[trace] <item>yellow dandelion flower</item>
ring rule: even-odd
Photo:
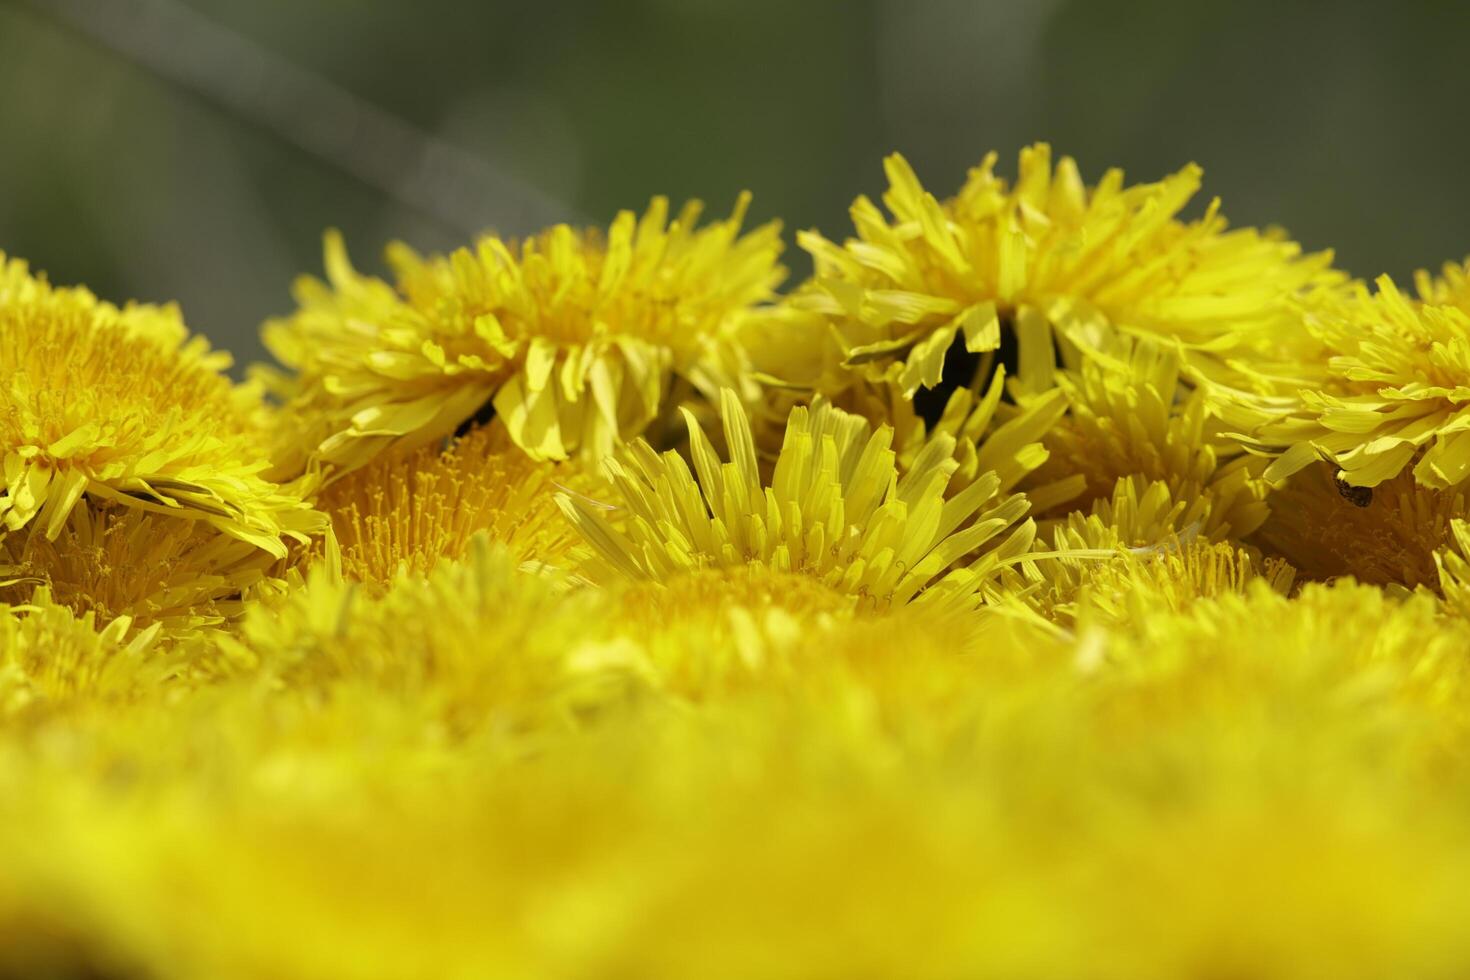
[[[1155,549],[1172,540],[1191,542],[1201,537],[1203,530],[1211,521],[1212,501],[1206,497],[1176,497],[1167,483],[1130,476],[1117,480],[1110,495],[1094,500],[1088,512],[1077,511],[1048,523],[1048,529],[1058,536],[1058,541],[1066,540],[1087,548]]]
[[[252,544],[222,534],[204,522],[156,514],[105,502],[96,505],[85,501],[75,507],[54,540],[33,526],[0,538],[0,602],[16,603],[35,586],[44,585],[56,602],[80,615],[93,614],[105,626],[124,616],[136,629],[158,625],[167,634],[178,636],[221,625],[239,614],[248,595],[270,573],[277,560]]]
[[[28,273],[23,263],[0,260],[0,376],[7,378],[0,406],[0,444],[4,469],[0,495],[0,520],[12,532],[37,521],[49,539],[58,536],[83,495],[203,522],[279,557],[286,555],[285,539],[304,540],[320,523],[294,488],[279,486],[261,475],[271,464],[261,451],[260,405],[250,390],[236,388],[222,372],[230,359],[187,332],[176,309],[134,306],[121,310],[80,289],[55,288]]]
[[[1352,486],[1336,475],[1332,463],[1316,463],[1293,475],[1271,496],[1272,515],[1250,540],[1293,563],[1308,579],[1325,580],[1350,576],[1360,581],[1382,586],[1433,587],[1439,579],[1434,554],[1451,540],[1453,521],[1470,515],[1462,489],[1433,489],[1417,484],[1411,472],[1404,472],[1371,488]]]
[[[78,614],[55,600],[49,589],[42,587],[33,590],[25,603],[0,605],[0,718],[9,723],[22,717],[38,720],[71,705],[90,705],[111,701],[127,703],[153,696],[170,671],[167,659],[155,656],[159,625],[136,631],[126,615],[101,624],[93,611]]]
[[[999,478],[999,492],[1008,493],[1026,481],[1033,511],[1073,493],[1073,480],[1028,479],[1051,457],[1046,438],[1063,419],[1069,405],[1064,392],[1053,389],[1014,405],[1002,400],[1006,382],[1006,370],[998,367],[983,394],[966,387],[951,392],[941,412],[931,425],[915,411],[913,403],[891,386],[884,386],[883,408],[858,409],[855,413],[895,428],[894,442],[900,473],[906,473],[925,458],[926,448],[937,439],[953,439],[956,468],[946,492],[955,495],[988,472]],[[860,385],[849,392],[865,390]]]
[[[302,585],[276,602],[251,608],[233,635],[219,639],[222,673],[276,677],[292,697],[333,690],[363,698],[391,697],[416,714],[430,709],[457,731],[502,727],[507,732],[565,728],[580,715],[645,684],[646,666],[633,646],[608,642],[598,625],[604,611],[601,594],[589,591],[569,595],[549,579],[519,572],[515,561],[483,532],[473,537],[462,560],[442,562],[423,577],[400,577],[378,595],[332,575],[325,566],[314,567]]]
[[[1000,479],[989,472],[948,500],[944,492],[956,467],[952,437],[938,436],[900,479],[889,426],[873,429],[865,420],[823,404],[793,409],[771,483],[762,485],[751,429],[739,398],[727,389],[720,398],[730,462],[722,462],[692,414],[687,417],[695,477],[678,453],[657,454],[643,441],[634,444],[628,465],[609,459],[603,466],[626,508],[625,531],[616,530],[598,508],[566,494],[559,498],[563,509],[597,554],[588,571],[596,580],[665,580],[693,570],[761,565],[779,573],[799,573],[856,598],[863,608],[890,608],[930,594],[967,601],[982,595],[999,568],[1026,553],[1035,534],[1030,521],[1018,525],[1029,507],[1024,495],[1000,496]],[[996,546],[993,539],[1009,530],[1007,537]]]
[[[1102,622],[1121,625],[1157,612],[1182,610],[1197,601],[1227,595],[1244,595],[1259,580],[1276,593],[1289,595],[1296,581],[1296,570],[1283,559],[1262,557],[1259,552],[1225,542],[1194,541],[1169,547],[1123,551],[1115,559],[1079,566],[1080,575],[1071,596],[1076,603],[1059,607],[1053,614],[1064,610],[1087,624]]]
[[[1222,595],[1218,601],[1192,604],[1182,612],[1143,617],[1109,638],[1117,653],[1113,663],[1163,668],[1162,675],[1188,682],[1173,698],[1159,698],[1135,677],[1114,679],[1119,691],[1149,712],[1182,716],[1193,710],[1190,695],[1235,700],[1264,696],[1289,701],[1303,695],[1320,710],[1332,706],[1322,696],[1335,689],[1345,692],[1371,684],[1375,691],[1365,699],[1386,708],[1401,706],[1437,722],[1403,738],[1437,743],[1447,734],[1468,734],[1464,697],[1470,686],[1470,667],[1462,653],[1470,634],[1470,624],[1445,618],[1439,600],[1421,593],[1396,597],[1379,588],[1350,581],[1329,584],[1309,583],[1291,597],[1264,581],[1251,585],[1243,595]],[[1212,692],[1206,682],[1210,675],[1236,677]],[[1352,752],[1351,744],[1324,742],[1324,748]]]
[[[1285,450],[1266,472],[1267,479],[1282,480],[1320,458],[1335,462],[1348,485],[1371,488],[1396,476],[1413,462],[1414,480],[1427,487],[1442,489],[1459,485],[1470,476],[1470,313],[1455,307],[1412,303],[1386,276],[1378,279],[1376,295],[1360,288],[1351,299],[1318,310],[1307,323],[1329,354],[1326,380],[1319,389],[1302,390],[1290,408],[1263,423],[1254,434],[1257,445]]]
[[[1023,400],[1019,405],[1003,399],[1007,376],[1004,366],[998,366],[984,391],[962,387],[949,392],[942,409],[929,421],[916,410],[915,403],[893,385],[862,382],[848,386],[826,401],[840,410],[892,428],[897,465],[901,476],[925,456],[926,447],[939,437],[953,440],[956,469],[945,491],[952,497],[985,473],[994,473],[1000,480],[999,491],[1008,492],[1026,480],[1028,497],[1037,511],[1077,496],[1079,480],[1070,475],[1056,481],[1028,479],[1050,456],[1044,440],[1068,410],[1066,394],[1057,388]],[[786,421],[792,407],[810,402],[810,391],[783,394],[767,391],[763,410],[757,409],[751,422],[765,474],[784,441]],[[785,409],[777,427],[774,411]]]
[[[777,572],[759,564],[726,568],[712,567],[692,570],[664,580],[636,579],[621,583],[611,593],[615,599],[616,625],[645,637],[674,623],[693,620],[702,626],[723,622],[735,610],[758,613],[775,609],[796,617],[808,625],[832,617],[842,617],[854,610],[852,597],[812,577],[795,572]]]
[[[1415,273],[1416,290],[1422,303],[1434,306],[1454,306],[1470,314],[1470,257],[1461,263],[1446,262],[1442,267],[1440,276],[1436,277],[1426,270],[1421,270]]]
[[[768,400],[771,395],[794,394],[808,399],[816,392],[835,399],[845,388],[861,381],[862,377],[847,367],[841,345],[835,342],[828,318],[817,311],[802,308],[789,296],[759,308],[737,326],[737,340],[745,352],[752,378],[765,387]],[[797,288],[795,295],[802,295],[813,287],[809,282]],[[784,414],[777,420],[784,423]]]
[[[732,334],[748,307],[769,298],[786,273],[776,262],[782,245],[776,223],[740,235],[749,196],[742,196],[731,218],[697,229],[701,206],[691,202],[670,222],[667,201],[657,197],[642,219],[621,212],[605,234],[558,226],[516,246],[490,236],[447,257],[420,257],[401,244],[388,249],[397,287],[353,271],[338,235],[327,236],[328,285],[308,278],[298,284],[299,312],[266,328],[265,339],[274,355],[298,374],[287,382],[293,417],[308,428],[312,452],[339,469],[354,469],[392,445],[407,449],[446,436],[490,402],[518,446],[537,459],[597,458],[645,429],[679,387],[711,395],[722,386],[741,383],[746,366]]]
[[[1047,461],[1023,486],[1034,501],[1041,496],[1030,491],[1030,482],[1058,484],[1073,475],[1082,481],[1081,491],[1044,510],[1037,506],[1038,520],[1073,510],[1087,511],[1095,501],[1111,496],[1119,479],[1130,476],[1167,485],[1174,500],[1208,499],[1211,503],[1208,519],[1198,530],[1212,540],[1248,535],[1266,518],[1268,484],[1258,475],[1265,465],[1243,455],[1238,445],[1223,437],[1203,389],[1189,390],[1180,384],[1180,358],[1176,352],[1145,343],[1125,345],[1124,360],[1086,360],[1056,376],[1070,406],[1068,414],[1044,435]]]
[[[1339,283],[1328,253],[1303,258],[1299,246],[1276,231],[1228,230],[1215,201],[1201,218],[1187,223],[1176,217],[1200,187],[1200,168],[1191,166],[1157,183],[1125,186],[1121,171],[1110,170],[1094,188],[1085,186],[1071,157],[1053,167],[1050,148],[1040,143],[1021,152],[1019,178],[1013,187],[994,174],[994,153],[973,170],[957,196],[943,204],[924,189],[905,160],[896,154],[884,161],[890,187],[883,198],[891,220],[864,196],[851,209],[857,237],[841,247],[812,231],[798,237],[816,261],[815,281],[792,299],[800,307],[824,315],[840,340],[847,365],[869,376],[895,381],[908,393],[939,384],[952,346],[983,355],[1000,347],[1004,330],[1014,332],[1022,364],[1017,380],[1029,392],[1049,387],[1053,340],[1090,350],[1119,335],[1157,339],[1182,347],[1190,374],[1254,388],[1301,332],[1295,301],[1304,293]],[[1244,357],[1263,362],[1246,368],[1233,362]]]
[[[326,486],[316,505],[329,516],[339,547],[342,572],[349,578],[382,587],[402,573],[424,575],[441,561],[463,558],[474,535],[484,532],[521,563],[562,563],[581,539],[566,523],[554,499],[560,489],[595,494],[597,481],[573,464],[535,461],[510,442],[498,424],[476,428],[445,449],[427,445],[405,456],[381,459]]]
[[[1204,529],[1216,524],[1213,499],[1206,495],[1176,497],[1168,483],[1131,476],[1117,480],[1109,496],[1094,500],[1089,511],[1075,511],[1064,518],[1044,521],[1042,534],[1051,536],[1050,554],[1056,554],[1056,560],[1024,567],[1029,579],[1043,584],[1034,599],[1048,615],[1057,618],[1072,618],[1075,600],[1093,579],[1115,580],[1133,573],[1107,567],[1112,563],[1147,562],[1212,542]],[[1179,585],[1188,593],[1188,579],[1197,576],[1202,580],[1229,575],[1229,568],[1195,568],[1195,564],[1213,566],[1227,557],[1202,549],[1188,562],[1164,561],[1161,566],[1148,566],[1165,574],[1187,574]],[[1019,579],[1013,579],[1017,593],[1023,589]]]
[[[817,639],[855,615],[854,597],[797,572],[780,573],[758,565],[741,567],[697,569],[664,581],[626,581],[608,589],[607,629],[642,652],[661,694],[704,704],[743,689],[754,691],[785,690],[826,646]]]
[[[860,614],[849,597],[805,575],[773,573],[761,566],[702,570],[661,582],[628,582],[610,589],[610,629],[641,649],[662,696],[712,711],[752,709],[743,698],[760,701],[760,713],[793,713],[798,724],[807,711],[822,716],[834,703],[845,699],[863,714],[892,715],[935,708],[972,684],[1002,675],[1015,678],[1027,670],[1039,670],[1043,660],[1065,663],[1065,651],[1055,636],[1041,633],[1013,643],[996,640],[996,617],[977,615],[962,606],[915,603],[877,616]]]
[[[1447,605],[1462,617],[1470,617],[1470,521],[1457,518],[1450,522],[1449,535],[1444,545],[1435,552],[1434,560],[1438,576],[1438,584]]]

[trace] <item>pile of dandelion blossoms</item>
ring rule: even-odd
[[[814,273],[788,284],[780,227],[743,228],[746,200],[715,221],[660,200],[594,231],[559,226],[518,242],[489,235],[446,256],[389,246],[385,279],[357,271],[337,235],[326,239],[325,278],[299,281],[294,312],[263,327],[276,364],[233,375],[175,307],[113,304],[0,255],[0,974],[124,978],[927,978],[1464,977],[1470,954],[1470,266],[1365,284],[1275,230],[1231,229],[1193,167],[1144,185],[1111,170],[1090,184],[1072,161],[1032,146],[1010,179],[987,157],[950,198],[936,196],[894,155],[881,201],[856,200],[850,232],[796,234]]]

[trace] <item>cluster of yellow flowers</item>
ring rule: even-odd
[[[391,282],[359,273],[329,235],[325,281],[302,279],[296,312],[263,328],[279,367],[254,367],[242,383],[172,307],[116,306],[0,258],[0,975],[169,978],[1463,977],[1470,964],[1470,452],[1470,264],[1419,276],[1414,295],[1352,279],[1274,230],[1229,229],[1216,201],[1189,220],[1199,169],[1131,186],[1116,170],[1087,185],[1073,162],[1031,146],[1008,182],[988,157],[946,201],[891,156],[882,204],[858,198],[846,240],[799,233],[814,274],[785,290],[779,226],[743,231],[744,197],[728,219],[701,225],[699,205],[620,214],[605,232],[556,227],[520,243],[489,236],[446,257],[390,246]]]

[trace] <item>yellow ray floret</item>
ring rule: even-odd
[[[400,577],[378,595],[334,575],[328,565],[314,566],[301,587],[245,616],[234,636],[220,639],[221,674],[271,677],[293,698],[331,693],[349,714],[375,702],[391,703],[414,719],[432,711],[451,735],[483,730],[507,735],[570,727],[580,714],[643,686],[646,667],[635,646],[607,641],[600,594],[588,592],[567,596],[549,579],[520,572],[511,556],[483,532],[472,538],[462,560],[442,562],[424,577]]]
[[[1086,624],[1101,622],[1123,625],[1157,613],[1182,610],[1199,601],[1230,595],[1245,595],[1257,581],[1278,594],[1288,595],[1296,582],[1296,570],[1283,559],[1262,557],[1260,553],[1225,542],[1213,544],[1197,540],[1186,543],[1175,541],[1161,547],[1125,550],[1113,559],[1084,566],[1076,595],[1076,616]]]
[[[1349,486],[1374,487],[1411,466],[1417,483],[1439,489],[1457,486],[1470,477],[1470,313],[1456,307],[1419,304],[1408,299],[1387,276],[1378,279],[1376,295],[1360,288],[1352,298],[1318,310],[1307,322],[1329,355],[1326,381],[1318,388],[1302,390],[1288,411],[1261,425],[1255,434],[1261,445],[1285,450],[1266,473],[1267,479],[1281,480],[1322,457],[1336,463]]]
[[[8,736],[14,733],[18,719],[38,723],[58,713],[105,704],[127,704],[155,697],[170,673],[169,659],[158,655],[159,624],[138,630],[126,615],[101,624],[93,612],[78,614],[56,601],[48,588],[38,587],[21,603],[0,605],[0,722]]]
[[[1043,534],[1049,534],[1056,561],[1036,564],[1033,579],[1042,582],[1032,601],[1050,618],[1067,621],[1075,617],[1077,601],[1089,587],[1097,586],[1103,594],[1124,592],[1159,584],[1159,608],[1176,608],[1184,598],[1215,594],[1228,582],[1263,576],[1290,584],[1289,566],[1282,560],[1267,564],[1255,555],[1243,553],[1230,541],[1221,541],[1208,532],[1224,523],[1215,514],[1217,507],[1232,505],[1229,496],[1219,501],[1208,492],[1175,493],[1169,483],[1130,476],[1117,480],[1109,495],[1093,500],[1089,511],[1078,510],[1065,517],[1042,522]]]
[[[1470,618],[1470,521],[1458,518],[1450,523],[1449,534],[1443,546],[1436,551],[1434,560],[1438,575],[1438,583],[1447,607],[1461,617]]]
[[[1119,479],[1133,477],[1166,484],[1174,501],[1210,500],[1206,522],[1196,530],[1213,540],[1249,535],[1266,518],[1268,485],[1259,475],[1265,464],[1243,455],[1238,445],[1221,434],[1219,421],[1212,417],[1205,391],[1181,385],[1178,353],[1146,343],[1126,344],[1119,358],[1085,360],[1057,375],[1057,382],[1070,404],[1068,414],[1045,434],[1046,462],[1021,485],[1035,501],[1032,484],[1056,484],[1072,476],[1082,481],[1081,491],[1036,514],[1039,519],[1088,509],[1095,501],[1111,496]]]
[[[1003,400],[1007,372],[999,366],[984,391],[961,387],[952,392],[937,419],[931,425],[915,411],[914,404],[891,386],[853,386],[840,397],[857,414],[892,426],[900,474],[925,458],[927,447],[938,438],[953,439],[957,468],[946,490],[952,496],[989,472],[1000,479],[999,491],[1008,493],[1024,481],[1034,511],[1075,494],[1075,481],[1064,477],[1060,480],[1028,479],[1049,460],[1048,437],[1061,422],[1069,406],[1064,392],[1054,389],[1014,404]],[[853,397],[862,391],[871,393],[869,398]]]
[[[408,449],[448,434],[489,402],[517,444],[535,458],[599,457],[652,422],[678,382],[709,395],[741,380],[744,359],[731,334],[750,305],[768,299],[781,279],[779,228],[774,224],[740,235],[748,198],[742,197],[731,218],[696,229],[701,205],[692,203],[670,222],[667,201],[658,197],[641,219],[623,211],[605,234],[559,226],[517,245],[492,236],[446,257],[421,257],[400,244],[388,250],[397,285],[359,274],[350,266],[339,236],[327,236],[327,284],[308,279],[298,285],[299,312],[266,328],[265,339],[275,356],[297,374],[286,382],[294,418],[308,434],[307,450],[340,469],[356,468],[392,445]]]
[[[1186,223],[1177,216],[1199,189],[1201,172],[1193,165],[1157,183],[1125,186],[1121,171],[1112,170],[1094,187],[1085,186],[1071,157],[1053,167],[1050,148],[1042,143],[1021,152],[1019,177],[1013,186],[993,174],[994,153],[972,172],[956,197],[942,203],[924,189],[901,155],[884,161],[890,187],[883,197],[890,219],[864,196],[851,207],[857,237],[840,246],[811,231],[798,236],[817,264],[813,283],[792,300],[799,307],[826,316],[845,352],[847,366],[897,382],[907,393],[939,383],[950,348],[960,342],[971,353],[997,349],[1005,330],[1014,331],[1023,364],[1019,381],[1032,391],[1048,385],[1052,338],[1088,349],[1120,334],[1181,344],[1191,373],[1255,389],[1301,338],[1300,317],[1294,303],[1301,295],[1339,282],[1327,254],[1303,257],[1299,247],[1275,231],[1229,230],[1214,201],[1203,217]]]
[[[498,424],[477,428],[447,448],[424,446],[406,456],[382,459],[326,486],[316,505],[329,516],[339,547],[342,570],[349,579],[384,586],[401,573],[424,575],[441,561],[463,558],[473,535],[483,531],[518,561],[556,564],[564,560],[581,539],[566,523],[554,500],[558,491],[592,492],[596,480],[572,463],[556,464],[532,459],[510,442]]]
[[[18,603],[37,586],[45,586],[54,600],[80,615],[93,614],[103,626],[125,616],[137,630],[156,625],[174,637],[221,625],[240,614],[252,589],[263,582],[277,561],[269,554],[246,542],[221,534],[205,522],[147,512],[115,504],[85,500],[75,507],[58,535],[51,540],[34,525],[0,538],[0,601]]]
[[[843,411],[892,428],[897,465],[901,476],[925,456],[926,449],[937,437],[952,439],[957,467],[945,491],[952,497],[985,473],[994,473],[1000,480],[999,491],[1009,492],[1024,480],[1033,509],[1039,512],[1078,495],[1081,481],[1069,474],[1057,480],[1030,477],[1049,460],[1046,442],[1069,408],[1066,393],[1056,388],[1016,404],[1004,398],[1008,372],[998,365],[986,388],[958,388],[951,392],[936,418],[928,420],[916,410],[915,403],[892,384],[861,382],[847,386],[828,401]],[[810,397],[810,391],[793,397],[791,392],[767,391],[764,400],[764,409],[751,420],[763,466],[779,452],[791,408]]]
[[[1426,270],[1416,271],[1415,278],[1416,291],[1424,304],[1439,306],[1454,306],[1470,314],[1470,257],[1460,263],[1448,262],[1443,265],[1439,276],[1434,276]]]
[[[799,572],[853,597],[865,608],[899,607],[923,595],[973,599],[982,595],[997,569],[1026,552],[1035,534],[1030,521],[1018,525],[1029,507],[1023,494],[1001,496],[999,477],[988,472],[948,500],[944,493],[955,468],[953,439],[945,434],[933,439],[901,478],[897,471],[890,427],[878,427],[824,404],[793,409],[771,482],[763,486],[747,417],[735,393],[726,390],[720,399],[731,462],[722,462],[693,416],[688,419],[695,477],[678,453],[657,454],[643,442],[635,443],[627,464],[609,459],[604,470],[621,497],[625,530],[616,530],[600,510],[584,500],[564,495],[560,504],[597,553],[593,577],[663,580],[698,569],[762,565],[778,573]]]
[[[262,474],[271,463],[262,452],[261,406],[248,390],[235,388],[221,370],[229,365],[228,355],[210,350],[203,338],[190,336],[175,309],[138,306],[119,309],[80,289],[55,288],[27,273],[24,264],[0,260],[0,378],[5,378],[0,411],[0,446],[4,469],[0,492],[0,521],[12,532],[37,521],[47,537],[56,538],[84,494],[130,506],[196,519],[278,556],[286,554],[285,539],[303,540],[320,523],[295,490],[270,482]]]

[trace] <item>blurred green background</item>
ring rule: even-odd
[[[619,207],[641,208],[653,193],[701,197],[722,213],[743,187],[755,192],[754,217],[845,235],[852,197],[882,190],[881,156],[904,151],[932,191],[946,196],[989,148],[1010,174],[1018,147],[1040,138],[1077,157],[1089,181],[1114,164],[1149,180],[1194,159],[1235,224],[1283,224],[1310,249],[1333,247],[1352,273],[1401,275],[1470,253],[1470,128],[1465,121],[1470,4],[1454,2],[1185,3],[1174,0],[651,0],[497,3],[426,0],[0,0],[0,249],[29,259],[59,283],[85,282],[107,298],[179,299],[190,323],[244,360],[260,357],[257,324],[290,308],[289,283],[298,272],[319,270],[322,228],[341,227],[360,266],[377,270],[383,242],[398,236],[421,248],[449,248],[483,227],[518,235],[555,220],[607,222]],[[807,265],[793,247],[787,255],[798,274]]]

